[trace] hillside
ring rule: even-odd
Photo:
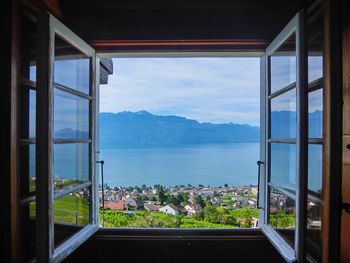
[[[218,143],[247,142],[259,142],[259,127],[231,123],[225,124],[201,123],[197,121],[178,116],[158,116],[145,111],[133,112],[126,112],[115,113],[100,113],[100,145],[101,149],[109,149],[125,147],[132,147],[178,145],[191,144]]]

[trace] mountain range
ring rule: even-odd
[[[203,123],[183,117],[173,115],[165,116],[154,115],[146,111],[131,112],[126,111],[117,113],[100,113],[100,149],[110,149],[128,147],[161,146],[215,143],[252,142],[259,142],[259,136],[260,128],[256,126],[252,126],[247,124],[236,124],[232,123],[222,124],[216,124],[208,122]]]

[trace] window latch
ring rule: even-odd
[[[350,204],[348,203],[342,203],[341,206],[341,208],[345,210],[346,212],[350,214]]]

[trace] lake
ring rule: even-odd
[[[111,186],[140,186],[143,184],[150,186],[157,184],[168,186],[183,185],[200,185],[222,186],[226,183],[231,186],[246,185],[257,185],[257,165],[256,163],[259,158],[259,143],[232,143],[228,144],[211,144],[191,145],[171,147],[101,150],[100,159],[105,161],[104,170],[104,182]]]

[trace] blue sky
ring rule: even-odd
[[[260,96],[260,58],[116,58],[113,59],[114,73],[109,76],[108,84],[100,86],[100,112],[140,111],[145,110],[158,115],[179,115],[202,122],[225,123],[232,122],[259,126]]]

